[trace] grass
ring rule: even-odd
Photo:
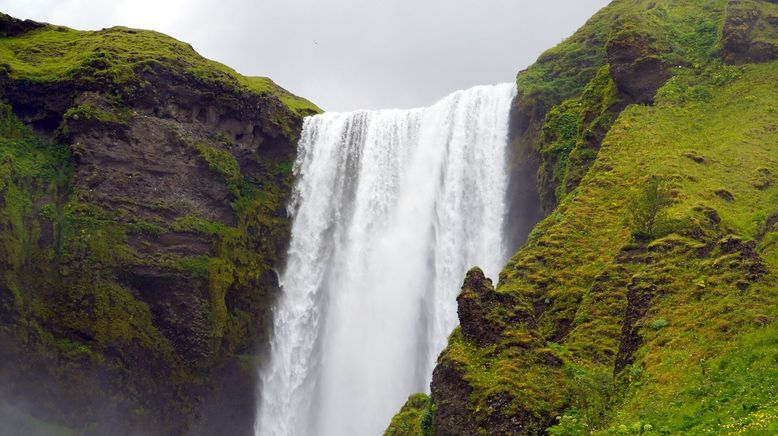
[[[140,82],[139,75],[169,71],[180,72],[192,79],[236,92],[247,91],[257,94],[273,96],[293,112],[306,115],[320,112],[319,108],[306,100],[293,95],[265,77],[245,77],[227,66],[204,58],[195,52],[189,44],[174,39],[158,32],[117,27],[95,31],[79,31],[59,26],[46,26],[17,36],[0,38],[0,70],[5,70],[11,79],[39,82],[58,82],[64,80],[82,81],[112,84],[119,89],[128,92]]]
[[[617,105],[619,97],[610,78],[606,46],[615,39],[636,39],[647,41],[647,46],[640,48],[648,54],[658,57],[663,65],[673,73],[679,71],[675,68],[680,65],[702,68],[715,58],[719,45],[719,34],[724,22],[726,0],[693,1],[689,0],[673,1],[629,1],[617,0],[596,14],[575,34],[539,57],[537,62],[517,76],[518,91],[517,109],[521,116],[528,119],[518,145],[524,147],[528,144],[541,152],[540,195],[545,209],[550,210],[579,183],[596,156],[602,132],[607,131],[624,105]]]
[[[772,312],[776,309],[776,276],[775,247],[759,252],[768,274],[744,286],[748,273],[738,263],[744,261],[719,252],[698,260],[676,258],[664,265],[673,279],[666,292],[650,311],[657,320],[648,325],[653,329],[661,320],[666,326],[654,333],[644,333],[645,344],[637,354],[643,376],[632,384],[624,402],[616,407],[613,421],[646,421],[669,431],[720,432],[726,417],[749,419],[750,413],[770,407],[774,397],[765,386],[775,375],[773,363],[750,366],[748,362],[766,361],[764,354],[774,328]],[[710,98],[696,99],[666,91],[655,107],[635,107],[628,111],[609,136],[610,152],[606,155],[623,166],[630,161],[634,172],[663,173],[676,180],[677,200],[671,211],[677,216],[693,217],[695,208],[704,205],[718,211],[723,232],[737,235],[744,240],[755,240],[761,222],[776,208],[776,187],[760,190],[754,186],[749,176],[765,165],[777,165],[774,145],[778,143],[778,133],[772,127],[778,105],[778,93],[773,85],[777,63],[745,66],[738,78],[719,85],[711,85],[710,74],[691,80],[690,86],[711,86]],[[736,201],[726,202],[713,193],[722,186],[734,194]],[[705,157],[705,164],[695,163],[683,155],[688,150]],[[646,272],[655,275],[657,266],[651,265]],[[627,143],[641,146],[624,148]],[[752,348],[743,344],[762,344]],[[665,91],[674,89],[672,82]]]
[[[659,51],[669,64],[703,64],[711,58],[718,44],[718,32],[723,25],[726,0],[681,1],[659,0],[616,0],[596,14],[575,34],[541,55],[536,63],[518,75],[517,82],[521,95],[548,94],[553,105],[577,96],[606,62],[606,45],[615,34],[626,30],[652,36]]]
[[[474,391],[468,403],[477,422],[499,412],[510,418],[523,410],[535,414],[532,422],[539,426],[561,416],[555,429],[584,428],[610,434],[638,434],[649,429],[673,434],[775,429],[774,338],[778,291],[778,267],[774,223],[778,194],[771,168],[778,168],[776,117],[778,110],[778,90],[775,86],[776,62],[734,68],[715,61],[679,69],[659,92],[654,106],[629,106],[610,129],[595,160],[577,188],[562,198],[558,208],[533,231],[526,246],[511,259],[501,274],[497,291],[513,294],[519,301],[512,313],[530,308],[538,327],[532,329],[520,324],[508,329],[498,347],[479,347],[454,332],[439,363],[457,365]],[[666,215],[677,225],[653,242],[634,242],[632,223],[627,219],[629,202],[653,176],[665,179],[672,201]],[[538,362],[543,351],[556,347],[565,364],[559,369]],[[581,399],[607,404],[602,414],[586,414]],[[576,381],[580,374],[606,374],[606,384]],[[512,400],[499,410],[489,410],[488,403],[499,394]],[[626,366],[616,374],[613,369],[618,360]],[[573,116],[571,132],[580,129]],[[725,189],[733,199],[717,194]]]

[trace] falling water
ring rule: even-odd
[[[293,199],[294,222],[287,264],[281,278],[283,293],[274,315],[274,331],[270,359],[261,373],[261,388],[256,433],[265,436],[307,435],[338,436],[381,434],[410,393],[427,390],[436,356],[444,348],[447,336],[457,323],[455,299],[466,270],[477,264],[494,278],[507,257],[501,233],[506,212],[505,195],[507,180],[505,159],[509,111],[516,87],[506,84],[480,87],[454,93],[428,108],[323,114],[305,119],[295,170],[298,180]]]

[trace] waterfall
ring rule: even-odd
[[[305,119],[294,170],[298,178],[290,208],[294,217],[287,263],[280,280],[283,292],[275,308],[269,361],[262,366],[256,434],[266,436],[358,436],[381,434],[410,393],[427,391],[436,357],[445,346],[448,335],[457,324],[456,297],[467,269],[478,264],[494,279],[507,258],[503,237],[508,179],[505,159],[510,105],[515,93],[515,85],[507,84],[458,91],[427,108],[322,114]]]

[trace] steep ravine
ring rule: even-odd
[[[252,434],[258,345],[266,343],[270,308],[279,287],[273,268],[282,263],[290,230],[285,208],[292,181],[291,169],[303,116],[319,111],[315,106],[284,91],[266,78],[247,78],[199,56],[188,45],[154,32],[120,28],[86,32],[0,16],[0,276],[0,434],[42,434],[69,429],[86,434]]]

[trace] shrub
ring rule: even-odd
[[[666,209],[671,203],[671,199],[670,194],[663,181],[657,177],[652,177],[642,186],[640,191],[630,201],[628,209],[633,227],[633,237],[638,240],[650,240],[656,238],[660,229],[668,222],[666,213]]]

